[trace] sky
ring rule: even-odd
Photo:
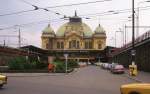
[[[120,32],[114,33],[117,31],[125,31],[125,25],[130,26],[132,25],[131,18],[129,18],[132,14],[132,12],[128,12],[122,13],[117,11],[119,10],[130,9],[131,11],[132,5],[132,0],[107,0],[104,2],[100,2],[88,4],[80,5],[68,6],[52,8],[46,8],[50,11],[46,11],[41,9],[33,11],[18,14],[1,16],[2,15],[20,11],[31,10],[35,8],[31,5],[33,5],[37,6],[41,8],[56,6],[70,4],[81,3],[97,1],[104,1],[102,0],[50,0],[0,0],[0,44],[3,45],[5,40],[5,45],[10,46],[17,47],[18,41],[18,31],[20,27],[21,35],[21,39],[22,45],[33,45],[39,47],[41,47],[41,38],[42,30],[49,24],[51,24],[51,26],[54,30],[56,33],[60,26],[67,22],[67,20],[63,20],[63,15],[70,16],[74,16],[75,9],[77,11],[77,15],[83,18],[83,22],[89,25],[94,32],[95,29],[100,22],[101,26],[105,29],[107,36],[107,43],[106,41],[107,46],[115,46],[115,39],[116,41],[116,46],[118,47],[122,46],[123,42],[122,33]],[[139,18],[140,26],[150,26],[149,15],[150,17],[150,9],[146,9],[148,10],[140,10],[139,14],[140,14]],[[150,6],[150,2],[144,2],[147,0],[135,0],[135,7],[143,7]],[[126,37],[127,42],[130,42],[131,40],[132,33],[131,28],[126,28],[127,38]],[[139,34],[139,36],[149,30],[149,28],[141,28]],[[22,27],[16,26],[18,25],[27,23],[31,23],[31,24],[20,26]],[[101,15],[88,15],[91,14],[95,14],[97,13],[101,13]],[[58,16],[55,12],[62,14]],[[7,27],[13,27],[8,29],[3,29]],[[137,15],[137,11],[135,9],[136,12],[135,19]],[[85,19],[86,17],[91,18],[89,19]],[[104,14],[102,16],[102,13],[106,13]]]

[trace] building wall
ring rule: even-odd
[[[47,49],[51,49],[49,48],[54,49],[70,49],[69,46],[69,42],[71,42],[73,40],[79,41],[79,48],[71,48],[74,49],[92,49],[103,50],[106,46],[106,39],[104,38],[92,38],[94,37],[88,38],[84,38],[76,35],[72,35],[66,38],[52,38],[54,39],[46,38],[42,38],[42,48]],[[59,47],[58,44],[59,41],[61,47],[61,43],[63,43],[63,48]],[[51,46],[51,45],[54,47],[48,47],[46,46]],[[51,41],[53,42],[50,42]],[[51,44],[52,43],[54,44]]]

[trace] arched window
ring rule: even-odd
[[[89,44],[89,48],[92,49],[92,42],[90,40]]]
[[[102,46],[99,42],[98,47],[99,50],[100,48],[101,50]]]
[[[48,43],[46,43],[46,49],[50,48],[49,47]]]
[[[69,48],[71,48],[71,41],[69,41]]]
[[[76,48],[76,40],[72,40],[72,48]]]
[[[64,42],[61,42],[61,49],[65,48],[64,47]]]
[[[85,49],[88,49],[88,43],[89,42],[85,41]]]
[[[60,49],[60,42],[57,42],[57,49]]]
[[[80,48],[80,42],[75,40],[71,40],[70,42],[69,40],[69,48],[78,49]]]
[[[81,48],[79,46],[79,41],[77,41],[77,49]]]

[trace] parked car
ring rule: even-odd
[[[121,90],[121,94],[150,94],[150,84],[146,83],[136,83],[132,84],[122,85],[120,89]]]
[[[87,64],[86,62],[80,62],[78,63],[80,67],[84,67],[88,65]]]
[[[0,75],[0,88],[4,86],[3,85],[7,83],[7,77],[8,76]]]
[[[96,62],[95,65],[97,66],[101,66],[103,64],[99,62]]]
[[[114,73],[124,73],[125,71],[125,69],[123,65],[114,65],[113,67],[112,65],[111,72]]]

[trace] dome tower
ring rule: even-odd
[[[42,40],[42,48],[47,49],[52,49],[53,45],[52,47],[53,43],[53,40],[52,40],[55,36],[55,32],[54,31],[51,27],[49,23],[48,26],[43,30],[41,38]]]

